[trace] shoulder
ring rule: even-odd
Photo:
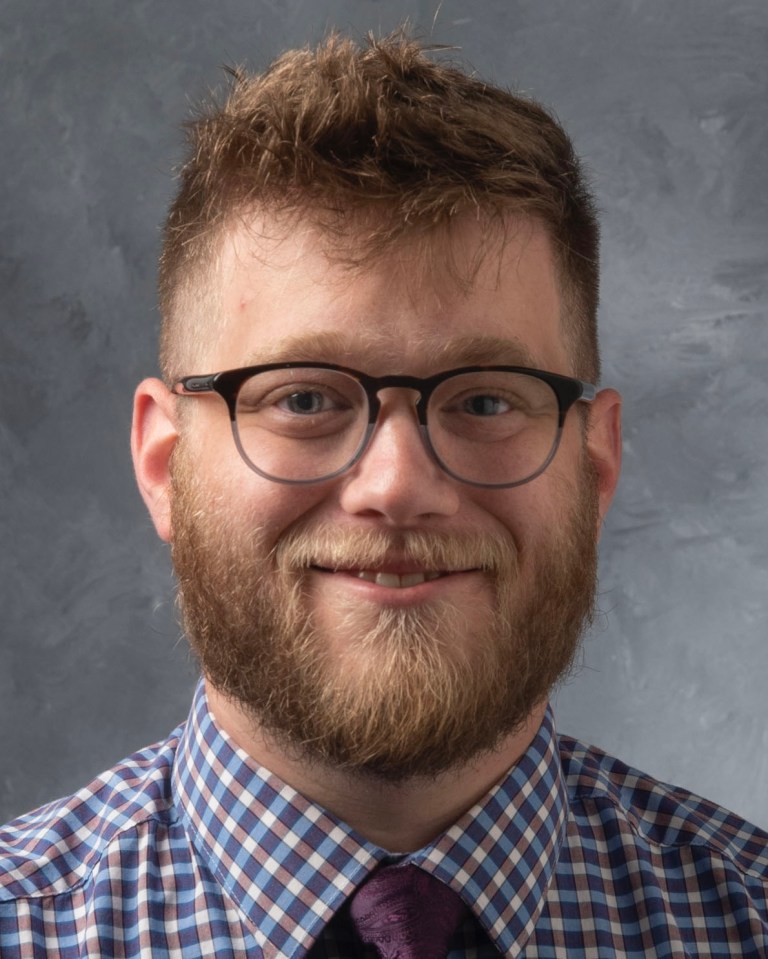
[[[630,833],[636,843],[674,858],[676,854],[689,857],[696,852],[730,865],[745,877],[750,877],[760,885],[768,888],[768,833],[716,804],[684,789],[667,784],[608,755],[600,750],[568,737],[559,737],[560,754],[573,816],[577,829],[586,834],[609,831],[617,835],[622,831]]]
[[[71,892],[85,884],[111,849],[125,840],[129,844],[144,827],[166,827],[176,819],[171,793],[171,776],[181,728],[164,741],[140,751],[99,776],[91,783],[71,796],[48,804],[0,828],[0,903],[31,897],[53,896]]]

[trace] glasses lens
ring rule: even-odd
[[[365,392],[357,380],[341,372],[309,367],[263,371],[243,382],[237,397],[236,412],[236,439],[243,455],[260,473],[275,479],[301,482],[327,478],[346,467],[355,456],[365,438],[368,416],[368,404]]]
[[[558,442],[559,409],[556,394],[545,381],[531,375],[509,372],[479,371],[454,376],[444,381],[432,395],[428,410],[428,432],[434,452],[448,470],[460,479],[486,485],[508,485],[529,479],[546,465]]]

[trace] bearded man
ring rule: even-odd
[[[171,544],[185,629],[203,671],[189,720],[165,741],[126,760],[81,792],[7,826],[1,835],[0,949],[5,956],[388,956],[411,957],[764,956],[768,947],[768,835],[698,797],[657,782],[590,747],[556,735],[548,694],[570,669],[596,600],[596,542],[618,480],[620,457],[620,397],[600,388],[597,337],[598,227],[582,172],[565,132],[542,108],[437,61],[403,34],[360,46],[339,37],[280,58],[262,75],[235,74],[228,99],[190,125],[191,149],[167,223],[160,273],[163,379],[146,379],[136,391],[132,446],[138,482],[160,537]]]

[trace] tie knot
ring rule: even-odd
[[[438,879],[413,865],[381,867],[355,894],[350,902],[350,914],[361,941],[375,946],[382,959],[443,959],[447,954],[449,942],[467,908],[458,895]]]

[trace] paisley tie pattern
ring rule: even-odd
[[[361,941],[375,946],[382,959],[445,959],[450,940],[467,908],[459,896],[439,880],[413,865],[382,867],[356,892],[350,903],[350,914]]]

